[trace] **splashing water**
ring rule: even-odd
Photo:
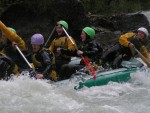
[[[58,113],[95,113],[149,113],[150,107],[150,101],[149,103],[150,95],[150,84],[149,69],[146,69],[142,72],[138,72],[131,75],[132,79],[126,83],[119,83],[111,82],[107,85],[103,86],[99,86],[88,88],[84,88],[77,91],[73,89],[75,83],[70,83],[66,85],[57,86],[53,84],[49,84],[47,80],[40,80],[30,79],[27,72],[23,73],[24,76],[15,77],[8,81],[0,81],[0,109],[1,113],[51,113],[49,112]]]

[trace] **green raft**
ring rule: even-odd
[[[122,69],[118,69],[106,72],[97,73],[96,80],[95,80],[92,78],[89,79],[85,81],[81,82],[79,82],[79,86],[75,86],[74,89],[80,89],[84,87],[84,86],[89,87],[95,86],[99,86],[109,84],[107,83],[111,81],[116,82],[126,82],[131,78],[130,75],[132,73],[137,71],[137,68],[133,68],[129,69],[125,68],[120,68]]]
[[[123,61],[122,64],[123,68],[116,69],[107,71],[103,71],[97,72],[96,80],[95,81],[92,77],[86,78],[82,78],[84,79],[80,81],[77,86],[76,86],[73,88],[77,90],[82,88],[86,86],[87,87],[99,86],[109,84],[107,83],[111,81],[114,82],[127,82],[130,78],[131,80],[131,73],[137,72],[143,65],[141,62],[135,59],[131,59],[130,61]]]

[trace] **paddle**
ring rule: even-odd
[[[31,65],[26,58],[17,45],[16,43],[15,47],[22,57],[28,65],[30,68],[30,77],[35,77],[36,73],[34,69],[33,69]]]
[[[150,62],[141,54],[139,50],[134,47],[134,49],[143,60],[144,58],[144,60],[148,66],[149,68],[150,66]]]
[[[81,57],[85,65],[89,71],[91,75],[92,76],[93,76],[94,81],[96,79],[96,75],[94,67],[92,65],[88,60],[89,59],[87,59],[81,55]],[[76,45],[67,32],[63,26],[62,27],[62,28],[65,33],[69,39],[76,49],[78,52],[78,47]]]
[[[55,25],[52,31],[47,40],[44,46],[45,47],[46,47],[50,39],[54,32],[56,28],[56,27]]]

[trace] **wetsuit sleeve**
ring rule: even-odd
[[[140,49],[140,51],[149,62],[150,62],[150,55],[147,50],[145,46],[142,46]],[[142,59],[143,61],[145,60],[143,59]]]
[[[52,70],[52,62],[48,52],[44,51],[41,55],[42,55],[43,61],[43,65],[46,67],[42,74],[43,74],[45,78],[51,77],[50,76],[50,74]],[[51,55],[51,57],[52,57],[52,56]]]
[[[86,56],[92,58],[94,56],[99,55],[97,54],[102,54],[103,49],[102,49],[98,43],[92,42],[94,43],[89,43],[88,47],[87,47],[86,51],[83,51],[83,56]]]
[[[136,34],[134,33],[128,33],[121,35],[119,39],[119,42],[122,46],[127,47],[128,47],[128,46],[130,42],[129,43],[128,38],[132,37]]]
[[[12,43],[13,41],[17,43],[19,48],[20,48],[21,51],[26,51],[27,49],[27,48],[24,41],[23,41],[21,37],[20,37],[15,33],[12,31],[7,27],[0,21],[0,28],[7,38],[8,38]]]

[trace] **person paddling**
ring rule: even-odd
[[[24,68],[25,70],[27,66],[23,59],[20,55],[16,49],[14,45],[17,44],[21,51],[25,54],[27,54],[27,50],[28,50],[26,45],[23,39],[19,36],[17,34],[15,29],[8,27],[3,23],[2,22],[1,20],[0,22],[0,29],[2,32],[2,40],[3,46],[1,51],[0,52],[0,53],[5,55],[11,58],[16,65],[15,64],[15,69],[14,73],[16,74],[17,72],[17,74],[23,70]]]
[[[131,32],[126,33],[121,35],[119,38],[119,43],[114,46],[113,47],[108,49],[108,51],[105,51],[103,55],[104,62],[108,62],[107,61],[111,62],[112,67],[114,68],[118,68],[122,67],[121,64],[121,63],[123,60],[127,60],[127,61],[131,59],[132,57],[136,57],[136,56],[140,57],[145,63],[145,58],[150,62],[150,54],[148,52],[146,47],[145,47],[143,43],[143,39],[148,37],[149,34],[147,29],[143,27],[141,27],[137,29],[137,33]],[[144,57],[138,56],[137,49]],[[149,63],[147,63],[148,67],[150,67]]]
[[[134,48],[135,48],[141,52],[148,61],[150,61],[150,55],[147,50],[148,49],[144,46],[143,41],[143,39],[148,37],[149,34],[147,29],[143,27],[139,27],[141,28],[138,28],[137,33],[127,33],[120,36],[119,41],[120,45],[122,45],[124,50],[125,51],[123,51],[126,56],[122,59],[130,59],[132,57],[137,55],[137,53]],[[145,60],[143,58],[142,59],[145,63]],[[150,65],[149,66],[150,68]]]
[[[93,28],[89,27],[84,27],[86,28],[82,29],[81,36],[82,43],[81,43],[79,48],[73,51],[71,50],[67,50],[62,48],[59,50],[62,55],[64,54],[67,55],[80,57],[82,56],[86,58],[91,62],[97,63],[98,65],[99,59],[101,56],[103,50],[100,44],[95,41],[97,40],[94,40],[95,34],[95,30]],[[63,66],[62,65],[61,72],[61,80],[66,79],[67,79],[74,73],[78,70],[84,67],[85,67],[85,63],[84,63],[83,59],[81,60],[79,65],[77,64],[67,64]]]
[[[34,67],[37,74],[34,76],[38,79],[42,79],[41,78],[45,79],[49,79],[52,80],[57,81],[57,75],[55,69],[55,58],[54,54],[47,49],[43,48],[44,40],[44,38],[42,34],[37,33],[35,34],[31,37],[32,53],[30,57],[30,61],[32,62]]]
[[[63,55],[65,54],[60,54],[59,49],[62,48],[68,50],[75,50],[75,48],[73,44],[71,42],[67,37],[65,33],[64,32],[62,27],[64,27],[67,31],[68,27],[68,23],[66,21],[62,20],[60,21],[58,21],[56,27],[57,37],[55,38],[54,39],[51,44],[49,48],[49,50],[55,54],[56,60],[56,70],[59,76],[59,74],[60,70],[62,66],[62,65],[67,64],[71,61],[71,56]],[[73,38],[71,36],[71,39],[75,42]]]

